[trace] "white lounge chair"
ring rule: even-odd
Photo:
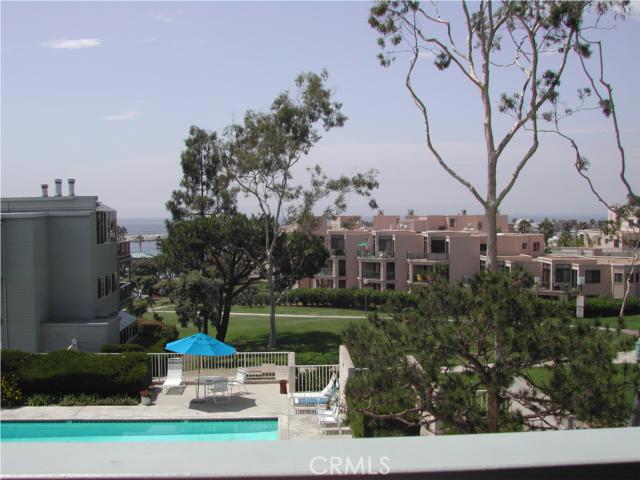
[[[327,386],[321,392],[301,392],[291,393],[289,396],[291,403],[295,409],[295,413],[308,412],[316,412],[320,409],[327,408],[331,400],[335,397],[337,390],[337,377],[335,373],[333,373]]]
[[[171,389],[183,386],[182,370],[183,366],[182,362],[182,358],[168,358],[167,376],[162,386],[163,391],[167,391]]]
[[[245,393],[248,393],[246,386],[246,368],[240,367],[237,371],[236,376],[227,378],[229,388],[238,387],[238,389],[243,389]]]
[[[340,435],[342,432],[340,417],[340,411],[338,403],[336,402],[333,407],[333,408],[328,411],[323,412],[319,412],[318,416],[318,420],[322,433],[325,434],[336,430]]]

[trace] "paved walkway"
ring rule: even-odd
[[[351,438],[350,434],[336,435],[323,435],[318,425],[315,414],[296,414],[289,402],[287,395],[279,394],[279,384],[247,384],[248,394],[235,392],[228,403],[214,403],[210,397],[203,402],[194,401],[196,397],[195,384],[180,388],[175,388],[165,393],[159,386],[153,387],[153,404],[149,406],[138,405],[134,406],[100,406],[66,407],[57,406],[41,407],[24,407],[2,410],[2,420],[58,420],[62,419],[91,420],[131,420],[140,419],[144,420],[191,419],[238,419],[274,417],[279,419],[280,439]],[[200,396],[205,392],[201,385]]]

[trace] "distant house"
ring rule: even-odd
[[[132,285],[124,279],[130,260],[128,241],[118,241],[116,211],[103,204],[94,196],[75,196],[74,191],[74,179],[68,179],[69,190],[67,196],[62,196],[62,180],[56,179],[55,184],[55,196],[49,196],[47,184],[42,186],[42,197],[1,198],[1,286],[2,304],[1,309],[2,347],[32,352],[40,352],[67,348],[73,344],[81,351],[99,351],[101,344],[125,341],[135,332],[135,319],[120,310],[131,301]]]

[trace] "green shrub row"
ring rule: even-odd
[[[173,325],[167,325],[161,321],[155,320],[140,319],[138,322],[139,336],[143,338],[164,338],[168,342],[178,339],[179,333],[177,327]]]
[[[622,299],[617,299],[605,297],[591,297],[585,299],[585,317],[589,318],[598,317],[607,317],[618,316],[622,305]],[[636,297],[629,297],[625,305],[625,315],[635,315],[640,314],[640,298]]]
[[[147,387],[151,382],[150,362],[146,353],[134,352],[111,355],[105,355],[72,351],[55,351],[44,354],[32,354],[6,350],[1,352],[3,378],[11,371],[10,375],[17,380],[17,387],[25,398],[38,394],[64,395],[71,394],[85,394],[103,397],[118,395],[137,396],[139,391]]]
[[[101,347],[101,353],[114,353],[137,352],[144,352],[145,350],[143,346],[138,344],[132,343],[127,343],[123,344],[103,344]]]

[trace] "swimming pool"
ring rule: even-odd
[[[247,441],[278,440],[278,419],[259,419],[257,420],[165,420],[133,421],[52,421],[45,422],[29,421],[0,421],[0,441],[5,442],[176,442]]]

